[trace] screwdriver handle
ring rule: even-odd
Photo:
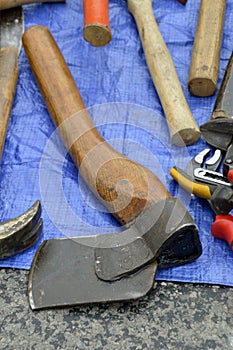
[[[95,127],[87,111],[68,67],[55,41],[47,28],[40,26],[35,26],[28,29],[23,36],[23,43],[25,51],[54,123],[59,129],[63,141],[70,153],[83,178],[96,196],[122,224],[128,223],[136,217],[148,204],[157,202],[165,199],[170,196],[169,192],[156,176],[146,168],[136,163],[125,157],[116,151],[104,140]]]
[[[211,228],[212,235],[216,238],[222,239],[226,241],[233,251],[233,216],[228,214],[229,215],[217,215],[213,224],[212,225],[212,230]]]

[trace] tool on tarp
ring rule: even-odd
[[[174,166],[170,171],[171,176],[178,182],[181,187],[201,198],[207,199],[211,207],[217,216],[216,216],[215,221],[212,226],[212,233],[214,237],[226,240],[232,249],[233,235],[233,218],[231,215],[227,215],[233,208],[233,184],[230,183],[227,178],[217,171],[222,159],[221,150],[215,150],[214,154],[210,159],[205,162],[206,157],[210,154],[210,149],[205,149],[191,159],[187,166],[186,171],[184,171]]]
[[[120,233],[48,240],[41,245],[33,261],[29,278],[29,299],[32,309],[88,303],[135,299],[143,296],[151,290],[157,266],[174,266],[193,261],[202,253],[197,228],[187,211],[178,199],[172,197],[156,176],[146,168],[132,161],[116,151],[101,137],[88,114],[73,78],[57,45],[48,29],[41,26],[30,27],[24,34],[23,41],[25,51],[54,123],[58,128],[63,140],[82,176],[92,191],[126,229]]]
[[[152,0],[127,0],[129,12],[133,15],[137,25],[148,67],[157,92],[159,96],[165,114],[173,144],[179,146],[190,145],[196,142],[200,136],[200,131],[193,117],[186,100],[179,80],[174,65],[172,58],[161,34],[158,26],[154,17],[152,6]]]
[[[0,159],[1,159],[6,136],[7,129],[13,100],[18,76],[18,56],[21,45],[21,38],[24,28],[22,7],[9,10],[0,11],[1,22],[0,27],[1,31],[0,42]],[[42,231],[41,206],[39,201],[36,201],[25,213],[14,219],[0,223],[0,260],[23,251],[29,247],[37,241]]]
[[[188,85],[190,93],[196,96],[204,97],[213,95],[216,90],[218,79],[219,63],[223,28],[226,4],[226,0],[216,0],[212,1],[208,0],[202,0],[200,6],[197,26],[194,43],[188,81]]]
[[[109,0],[83,0],[84,20],[84,28],[83,33],[84,39],[90,43],[91,45],[99,47],[107,45],[112,39],[112,35],[110,26],[109,21]],[[185,5],[188,0],[178,0],[181,4]]]
[[[3,10],[12,8],[17,7],[23,5],[34,3],[52,2],[66,2],[66,0],[0,0],[0,10]]]
[[[216,101],[212,115],[211,120],[200,127],[203,136],[207,143],[214,147],[226,152],[223,163],[223,175],[228,178],[229,181],[233,183],[233,97],[233,54],[231,54],[219,92]]]
[[[102,46],[106,45],[111,41],[112,37],[109,21],[108,8],[108,0],[83,0],[84,18],[84,29],[83,33],[84,39],[94,46]]]

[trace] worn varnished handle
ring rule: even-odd
[[[1,158],[3,149],[9,120],[10,114],[16,86],[18,75],[18,49],[11,47],[8,47],[0,49],[0,160]]]
[[[140,165],[126,158],[108,145],[95,128],[87,111],[70,72],[58,47],[51,34],[46,27],[39,26],[34,26],[27,30],[23,36],[23,43],[26,53],[55,125],[59,126],[59,130],[64,142],[83,177],[95,195],[102,200],[104,204],[117,218],[122,224],[127,223],[134,219],[148,203],[157,202],[170,196],[166,189],[156,176],[147,169]]]
[[[196,96],[205,97],[213,95],[217,87],[219,66],[220,54],[222,40],[222,36],[226,4],[226,0],[216,0],[212,1],[208,0],[202,0],[200,7],[196,32],[189,75],[188,84],[190,93]]]
[[[34,3],[51,2],[64,2],[67,0],[0,0],[0,10],[8,9],[11,8],[16,7],[27,4]]]
[[[107,44],[111,41],[112,37],[109,21],[108,10],[108,0],[83,0],[84,16],[84,30],[83,34],[86,41],[87,41],[94,46],[103,46]]]
[[[149,69],[156,89],[160,98],[166,117],[170,132],[172,141],[174,144],[180,146],[193,144],[201,136],[197,125],[192,115],[185,98],[170,54],[164,41],[154,17],[151,0],[127,0],[129,10],[135,18],[142,43],[147,63]]]

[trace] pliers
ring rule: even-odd
[[[222,159],[222,153],[218,148],[210,159],[205,162],[205,160],[210,153],[210,149],[206,148],[191,159],[187,166],[185,171],[174,166],[170,171],[171,176],[186,190],[201,198],[207,199],[213,211],[217,214],[215,221],[212,226],[212,233],[214,237],[226,240],[233,251],[233,217],[228,214],[233,208],[233,185],[224,175],[217,171]],[[204,161],[205,163],[205,167],[203,167]]]

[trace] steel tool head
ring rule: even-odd
[[[40,201],[36,201],[25,213],[19,216],[14,219],[0,223],[0,259],[4,259],[8,257],[16,254],[23,251],[34,244],[38,239],[42,231],[41,207]]]
[[[1,21],[0,26],[0,48],[11,46],[16,47],[20,52],[21,44],[21,40],[24,29],[24,20],[23,11],[21,7],[18,7],[13,9],[0,11],[0,17]]]
[[[229,146],[232,142],[233,134],[233,118],[218,118],[213,120],[212,120],[204,124],[200,127],[201,132],[207,143],[211,145],[216,148],[226,151]]]
[[[164,267],[178,265],[193,261],[201,254],[201,246],[198,236],[196,227],[189,215],[179,201],[171,198],[165,202],[163,212],[157,217],[158,204],[147,209],[131,227],[119,233],[80,237],[76,237],[68,239],[56,239],[43,242],[33,261],[29,277],[29,301],[32,309],[39,309],[58,306],[66,306],[90,303],[108,302],[137,299],[147,294],[153,286],[157,266]]]

